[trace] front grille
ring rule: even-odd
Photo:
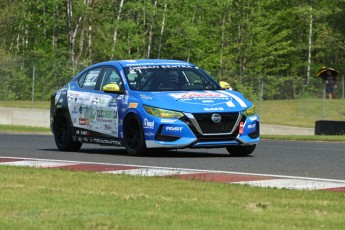
[[[177,136],[165,135],[157,134],[154,139],[157,141],[173,142],[176,141],[182,137]]]
[[[237,121],[239,116],[239,113],[218,113],[221,117],[221,121],[218,123],[213,122],[211,118],[213,114],[194,114],[193,115],[197,122],[203,134],[208,134],[227,133],[231,133],[231,132],[236,124]]]
[[[232,141],[236,140],[236,135],[237,137],[238,133],[232,133],[234,134],[224,135],[206,135],[196,134],[196,136],[199,142],[211,142],[228,141]]]

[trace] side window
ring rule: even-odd
[[[100,90],[107,84],[115,83],[119,85],[120,89],[124,88],[123,87],[123,83],[121,78],[120,75],[116,69],[112,68],[107,68],[103,78],[102,81],[101,85]]]
[[[97,82],[101,72],[102,72],[102,68],[97,68],[89,71],[82,76],[79,81],[80,87],[86,89],[95,89],[97,84]]]

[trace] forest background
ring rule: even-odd
[[[345,0],[215,0],[211,1],[203,0],[0,0],[0,79],[1,83],[0,100],[30,100],[32,96],[33,78],[35,76],[35,100],[48,100],[52,92],[65,84],[81,70],[91,64],[103,61],[121,59],[140,59],[145,58],[176,59],[189,61],[203,68],[218,80],[226,80],[235,89],[241,91],[248,97],[255,100],[260,96],[260,90],[265,87],[263,98],[267,100],[282,99],[313,98],[322,96],[323,82],[314,75],[323,65],[340,70],[339,80],[343,79],[345,71]]]

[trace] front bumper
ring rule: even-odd
[[[220,114],[223,119],[221,123],[215,123],[210,120],[211,114],[195,114],[185,113],[185,116],[180,119],[163,119],[155,117],[150,118],[157,124],[155,129],[144,127],[146,146],[149,148],[212,148],[225,147],[231,145],[250,145],[257,144],[260,140],[259,134],[260,132],[260,126],[259,119],[257,115],[246,117],[239,113],[228,113]]]

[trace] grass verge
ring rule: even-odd
[[[23,133],[27,132],[32,133],[45,133],[50,134],[51,132],[49,128],[33,127],[28,126],[24,126],[6,125],[0,125],[0,131],[3,132],[16,132]]]
[[[68,171],[60,169],[37,169],[33,168],[0,166],[0,187],[1,191],[0,202],[0,226],[4,229],[342,229],[345,225],[345,212],[344,193],[320,191],[301,191],[259,188],[237,185],[196,181],[192,180],[188,181],[173,178],[159,177],[145,177],[101,174],[97,173]]]
[[[305,141],[316,141],[335,142],[345,142],[345,136],[325,135],[260,135],[261,139],[280,140],[286,140]]]
[[[307,127],[311,128],[315,126],[315,121],[320,120],[336,120],[345,121],[345,100],[343,99],[326,100],[320,99],[295,99],[293,100],[266,100],[261,103],[258,101],[254,102],[258,113],[260,117],[261,122],[265,124],[280,125],[302,127]],[[28,108],[32,107],[31,101],[0,101],[0,107]],[[49,109],[50,105],[50,101],[34,101],[34,109]]]

